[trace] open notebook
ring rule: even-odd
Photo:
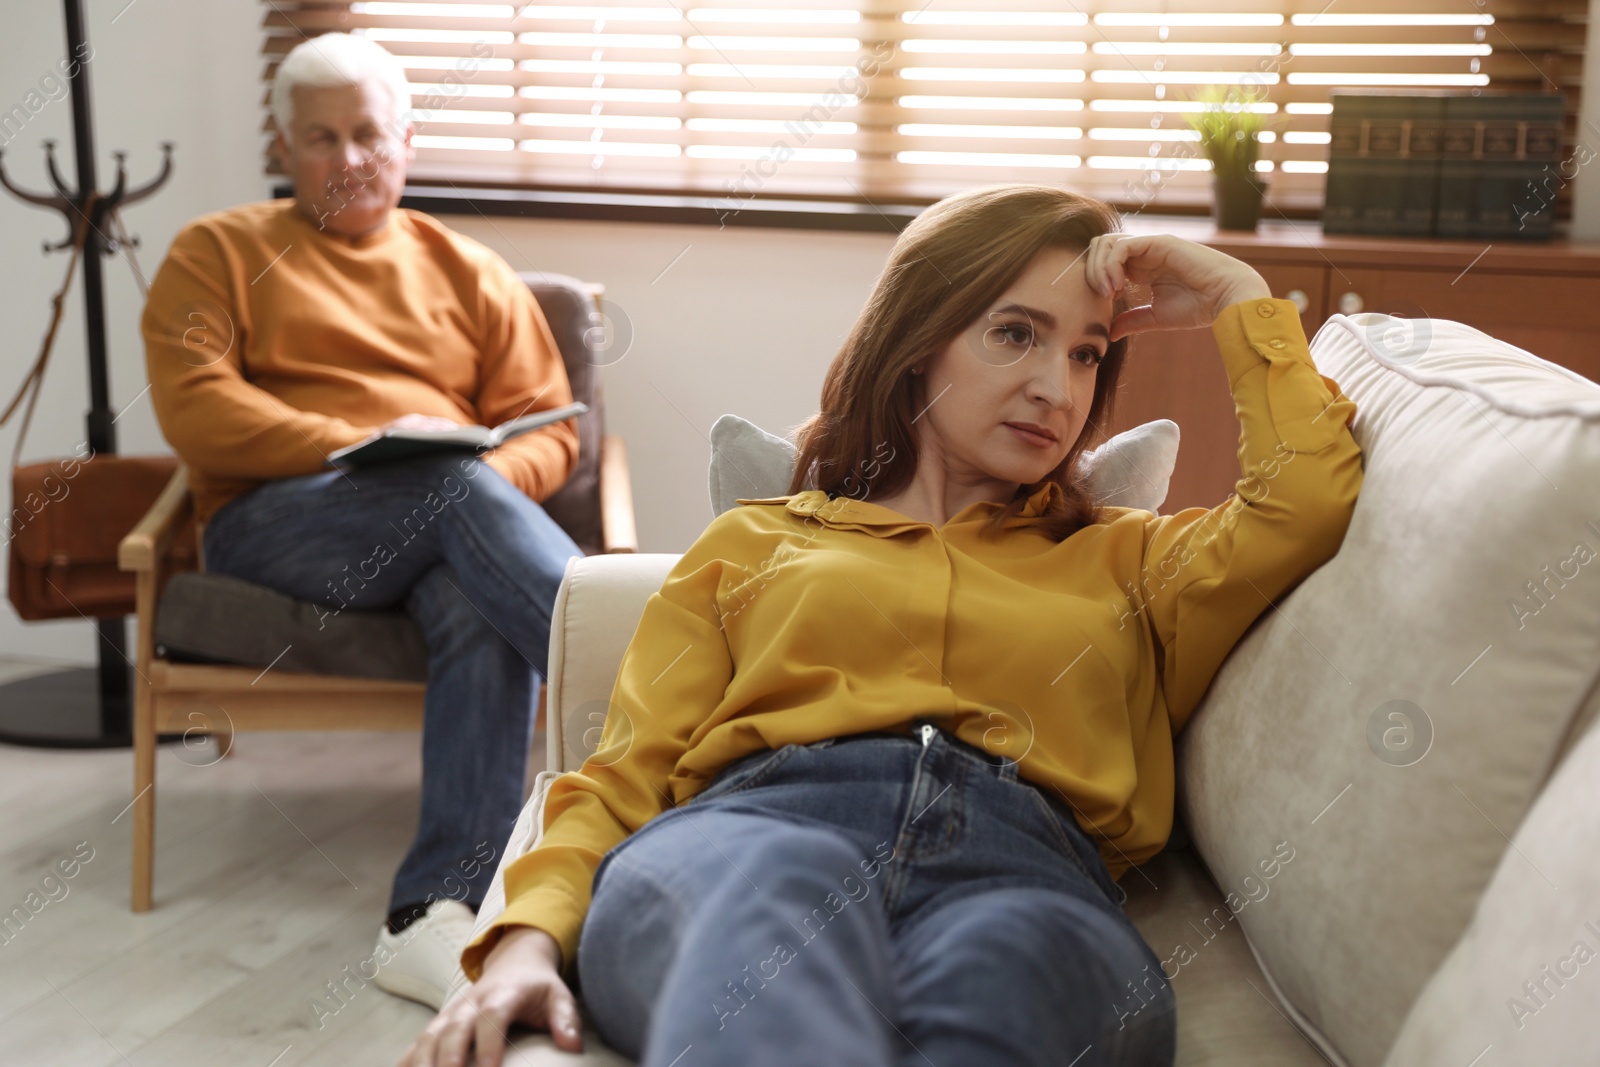
[[[587,412],[589,407],[580,401],[565,406],[532,413],[506,422],[492,428],[474,425],[445,430],[391,429],[331,453],[328,457],[327,466],[361,466],[452,452],[481,452],[490,450],[517,436]]]

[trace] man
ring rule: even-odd
[[[578,458],[578,436],[570,420],[528,433],[480,457],[462,454],[339,471],[326,469],[326,455],[389,426],[493,425],[573,399],[559,351],[534,298],[503,258],[424,214],[397,207],[413,152],[409,89],[398,61],[373,41],[331,33],[299,45],[283,60],[272,91],[277,150],[294,184],[294,199],[251,204],[200,217],[180,231],[153,283],[142,321],[153,404],[167,440],[190,468],[206,567],[318,603],[326,613],[402,605],[420,625],[429,645],[420,829],[393,882],[388,919],[379,935],[377,985],[438,1008],[461,977],[457,961],[522,802],[538,689],[546,668],[551,608],[567,561],[582,552],[538,504],[562,487]]]

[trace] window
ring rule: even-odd
[[[1208,164],[1197,152],[1183,115],[1201,84],[1245,82],[1265,90],[1270,134],[1261,159],[1274,205],[1314,215],[1320,203],[1332,89],[1346,86],[1482,88],[1567,91],[1569,144],[1575,129],[1587,0],[1340,0],[1336,3],[1022,0],[599,0],[589,3],[325,2],[273,0],[268,7],[264,48],[268,83],[282,54],[305,38],[336,29],[368,35],[402,58],[413,87],[418,151],[413,180],[535,188],[690,192],[740,198],[767,194],[925,203],[974,184],[1022,179],[1061,183],[1122,205],[1182,210],[1209,204]]]

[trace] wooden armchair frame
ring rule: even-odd
[[[421,730],[424,683],[264,670],[258,667],[175,662],[156,656],[154,641],[155,606],[169,576],[164,562],[183,521],[194,510],[186,468],[180,467],[145,516],[119,543],[119,568],[136,574],[136,690],[134,702],[134,779],[131,907],[134,912],[147,912],[153,905],[156,751],[158,733],[208,734],[216,738],[222,758],[232,751],[235,731],[368,730]],[[638,551],[626,449],[621,436],[607,434],[601,440],[599,482],[603,550],[608,554]],[[537,721],[543,723],[547,684],[541,687]],[[591,294],[599,304],[604,287],[590,283]]]

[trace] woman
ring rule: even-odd
[[[428,1025],[404,1063],[497,1064],[511,1022],[549,1029],[560,1049],[582,1048],[570,973],[605,1041],[644,1064],[1163,1064],[1174,1058],[1175,1004],[1158,959],[1122,912],[1121,874],[1161,850],[1172,826],[1173,741],[1227,653],[1258,614],[1338,550],[1361,482],[1360,450],[1348,430],[1356,409],[1312,364],[1296,309],[1239,260],[1173,236],[1125,236],[1107,205],[1050,186],[1008,183],[941,200],[908,225],[825,381],[820,412],[802,427],[791,495],[745,502],[715,518],[651,597],[624,659],[596,754],[549,788],[541,843],[506,868],[507,912],[462,955],[472,988]],[[1166,515],[1092,504],[1076,461],[1105,425],[1131,334],[1209,325],[1217,338],[1241,423],[1242,477],[1228,503]],[[1150,286],[1149,305],[1124,307],[1129,282]]]

